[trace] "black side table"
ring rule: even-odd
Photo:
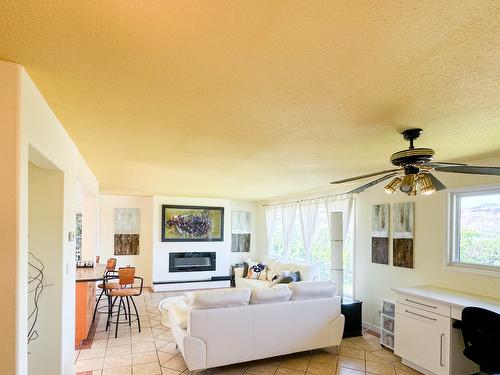
[[[348,297],[343,297],[341,304],[341,312],[345,317],[345,324],[344,329],[343,338],[353,337],[362,335],[362,302]]]

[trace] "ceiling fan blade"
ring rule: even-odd
[[[397,172],[393,172],[389,174],[381,177],[368,183],[350,191],[345,194],[348,194],[359,193],[372,186],[377,184],[381,182],[397,175],[399,173]]]
[[[492,175],[496,175],[500,176],[500,167],[473,166],[463,165],[465,166],[457,166],[435,167],[434,170],[442,172],[460,173],[469,174]]]
[[[350,178],[348,178],[340,180],[332,181],[331,184],[338,184],[357,180],[375,176],[379,175],[398,171],[402,170],[401,168],[397,168],[395,169],[385,170],[368,174],[358,176]]]
[[[446,189],[446,186],[433,175],[430,173],[428,173],[429,178],[431,179],[432,183],[436,190],[437,191],[443,190]]]
[[[424,163],[423,165],[427,167],[431,167],[433,168],[437,167],[456,166],[465,166],[468,164],[461,163],[445,162],[441,162],[438,161],[434,162]]]

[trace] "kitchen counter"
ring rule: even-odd
[[[96,264],[94,267],[90,268],[76,268],[76,272],[75,281],[78,282],[85,282],[98,281],[102,280],[103,276],[106,266],[103,264]]]
[[[75,295],[76,299],[75,304],[75,345],[78,346],[88,337],[89,332],[92,322],[93,314],[96,302],[96,281],[102,281],[106,266],[102,264],[97,264],[91,268],[76,268],[75,285]]]

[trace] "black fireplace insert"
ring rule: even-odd
[[[208,271],[216,271],[216,252],[170,252],[169,255],[169,272],[185,272]]]

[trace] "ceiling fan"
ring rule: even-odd
[[[402,192],[410,196],[416,196],[419,189],[421,194],[427,195],[447,188],[430,172],[435,171],[467,174],[496,175],[500,176],[500,167],[474,166],[460,163],[444,162],[433,162],[435,153],[433,149],[427,148],[414,148],[414,141],[419,137],[423,130],[419,128],[415,128],[405,130],[401,133],[404,139],[410,142],[409,148],[405,150],[399,151],[391,155],[390,160],[392,164],[399,168],[389,169],[354,177],[331,182],[331,184],[339,184],[381,175],[383,176],[350,191],[346,194],[355,193],[359,193],[370,187],[388,179],[392,178],[391,182],[385,186],[385,191],[390,194],[395,193],[398,189]]]

